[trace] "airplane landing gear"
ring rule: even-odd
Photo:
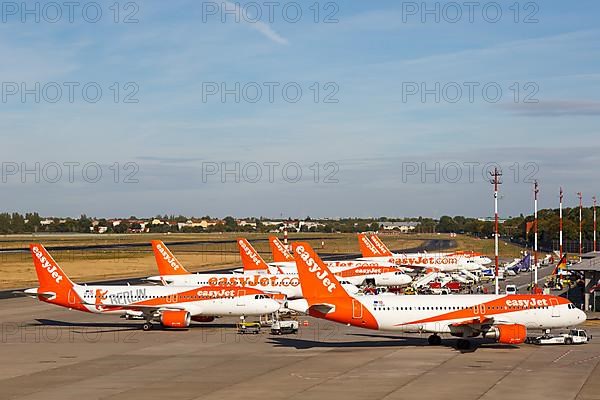
[[[457,349],[464,350],[468,350],[471,346],[471,344],[469,340],[463,339],[458,339],[457,342]]]
[[[441,337],[436,334],[435,334],[428,336],[428,341],[429,345],[436,346],[441,345]]]
[[[153,329],[153,324],[148,322],[147,322],[142,325],[143,332],[144,331],[149,331]]]

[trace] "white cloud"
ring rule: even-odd
[[[245,17],[244,12],[239,6],[239,4],[235,4],[227,1],[223,3],[229,8],[229,10],[234,9],[236,14],[236,20],[242,21],[248,26],[257,31],[272,41],[276,43],[285,45],[289,44],[288,40],[280,35],[276,32],[268,25],[262,21],[250,22]]]

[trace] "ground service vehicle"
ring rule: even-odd
[[[583,344],[588,342],[592,338],[587,335],[586,330],[580,329],[572,329],[567,333],[563,333],[555,336],[553,335],[545,335],[534,338],[531,341],[532,343],[540,345],[559,344],[571,345],[572,344]]]
[[[271,327],[271,334],[277,335],[288,334],[296,334],[299,328],[299,324],[297,320],[276,320]]]

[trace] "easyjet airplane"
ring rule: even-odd
[[[585,313],[578,309],[569,301],[561,297],[546,295],[417,295],[351,296],[340,286],[335,276],[307,243],[294,243],[293,247],[304,299],[288,301],[288,308],[319,318],[369,329],[408,332],[428,332],[433,334],[428,338],[431,345],[440,345],[441,339],[440,334],[449,334],[460,338],[457,344],[459,348],[469,348],[470,342],[464,338],[480,336],[508,344],[519,344],[525,341],[528,329],[548,329],[568,327],[583,323],[586,319]]]
[[[329,261],[325,262],[338,278],[342,278],[357,286],[361,286],[365,284],[373,284],[377,286],[399,286],[406,285],[412,282],[412,277],[408,275],[400,268],[393,263],[369,260],[355,261],[357,260],[350,260],[346,261]],[[294,258],[276,236],[269,237],[274,259],[287,260],[280,263],[269,264],[270,270],[278,271],[280,273],[297,273],[296,265],[295,261],[288,261]]]
[[[245,287],[254,288],[270,294],[282,294],[288,299],[302,298],[302,292],[300,288],[297,274],[256,274],[255,271],[268,271],[268,266],[256,251],[246,239],[240,238],[238,244],[244,270],[252,273],[242,274],[189,273],[161,240],[153,240],[152,245],[160,276],[152,276],[146,279],[151,282],[160,283],[164,285],[191,286],[200,286],[204,285]],[[349,293],[358,293],[358,288],[349,282],[342,281],[341,283]]]
[[[392,253],[382,241],[375,235],[368,237],[364,234],[358,234],[359,247],[364,260],[369,260],[388,261],[403,266],[435,269],[443,272],[458,271],[463,270],[472,271],[481,270],[482,265],[478,262],[481,258],[469,257],[464,254],[438,254],[420,253],[404,254]]]
[[[491,264],[492,260],[484,255],[473,251],[457,251],[450,253],[416,253],[396,254],[392,253],[382,240],[375,234],[371,234],[369,238],[376,248],[382,253],[388,255],[410,257],[454,257],[461,258],[463,257],[473,261],[478,264],[483,265]]]
[[[168,286],[92,285],[80,285],[73,283],[41,244],[31,244],[30,247],[40,287],[25,290],[25,294],[36,297],[41,301],[80,311],[102,314],[118,314],[130,318],[147,320],[142,326],[144,330],[150,330],[155,322],[170,328],[184,328],[189,326],[192,320],[199,322],[210,322],[217,316],[243,316],[268,314],[277,311],[280,307],[280,303],[270,298],[261,291],[250,287],[241,288],[236,286],[200,285],[193,287]]]

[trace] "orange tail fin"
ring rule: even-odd
[[[349,296],[345,290],[333,274],[308,243],[302,242],[295,242],[293,247],[299,278],[301,285],[303,296],[309,304],[325,299],[333,297],[345,298]]]
[[[283,243],[275,236],[269,236],[269,240],[272,254],[274,262],[293,262],[294,258],[285,247]]]
[[[243,238],[239,238],[237,241],[244,271],[252,271],[254,272],[259,271],[268,272],[269,269],[268,266],[262,258],[253,247],[247,240]]]
[[[373,244],[382,255],[387,256],[392,256],[393,254],[383,242],[376,234],[372,234],[371,236],[370,234],[370,239]]]
[[[152,245],[155,257],[159,272],[160,276],[167,275],[181,275],[190,274],[170,251],[167,247],[162,241],[158,240],[153,240]]]
[[[294,253],[303,295],[309,306],[308,311],[309,315],[316,317],[370,329],[378,329],[378,323],[375,317],[363,303],[358,299],[350,296],[331,272],[325,263],[321,260],[308,243],[299,242],[293,244]]]
[[[63,294],[66,296],[69,291],[74,285],[74,284],[68,277],[44,247],[42,244],[30,244],[30,249],[32,256],[41,291],[49,291],[54,292],[58,295]]]
[[[365,234],[358,234],[358,240],[361,253],[363,257],[379,257],[383,256]]]

